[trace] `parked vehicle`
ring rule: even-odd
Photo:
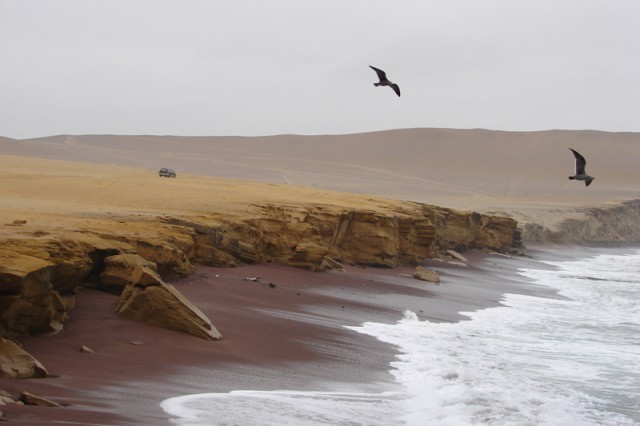
[[[176,178],[176,174],[174,170],[169,168],[164,168],[164,167],[159,170],[159,176],[161,177]]]

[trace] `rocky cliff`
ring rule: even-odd
[[[162,312],[140,312],[141,305],[131,301],[132,291],[163,285],[162,278],[190,274],[193,263],[230,267],[243,264],[274,262],[319,271],[331,268],[340,263],[380,267],[415,264],[440,250],[479,248],[504,250],[512,244],[517,222],[506,218],[452,210],[414,203],[382,202],[381,208],[346,209],[338,206],[303,203],[292,205],[263,204],[250,206],[244,215],[210,214],[167,216],[78,217],[76,222],[65,221],[64,227],[52,220],[48,225],[19,221],[3,225],[0,240],[0,336],[60,332],[74,304],[74,295],[80,286],[92,286],[123,294],[120,306],[133,306],[128,316],[154,324],[164,324],[158,318]],[[194,331],[184,330],[195,335],[219,338],[215,330],[212,336],[209,325]],[[190,306],[193,318],[200,320],[197,310]],[[175,300],[175,291],[164,291]]]
[[[561,243],[584,243],[599,244],[622,243],[636,243],[640,241],[640,200],[632,200],[609,207],[595,207],[572,212],[571,217],[561,219],[551,223],[539,222],[522,223],[520,229],[523,241]]]

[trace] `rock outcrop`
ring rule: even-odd
[[[612,207],[602,207],[587,209],[578,212],[574,212],[573,217],[564,219],[556,223],[549,224],[533,222],[526,222],[521,225],[522,240],[528,242],[574,243],[579,244],[589,243],[596,244],[624,243],[640,241],[640,199],[624,202]]]
[[[157,272],[157,265],[153,262],[148,261],[137,254],[120,254],[107,257],[104,260],[104,269],[100,276],[100,283],[105,286],[114,288],[119,294],[127,285],[150,285],[155,284],[159,285],[163,283],[161,278]]]
[[[193,268],[188,259],[192,256],[194,243],[191,229],[178,227],[159,222],[151,223],[131,221],[124,226],[118,226],[114,223],[104,224],[111,232],[99,227],[91,230],[67,229],[54,229],[33,231],[26,227],[24,232],[12,232],[7,237],[0,236],[0,336],[22,335],[40,333],[57,333],[61,331],[75,302],[75,292],[80,285],[100,284],[100,278],[105,269],[105,259],[115,255],[121,255],[129,258],[142,251],[150,257],[141,260],[139,280],[150,280],[153,273],[152,268],[154,264],[167,275],[189,273]],[[107,273],[105,286],[116,281],[115,275]],[[110,266],[110,271],[117,269]]]
[[[338,205],[308,203],[251,205],[247,212],[237,213],[167,216],[79,218],[75,225],[45,227],[31,221],[18,226],[5,227],[0,237],[0,336],[59,332],[73,307],[77,287],[90,285],[116,293],[125,292],[119,310],[125,316],[171,327],[168,322],[159,320],[162,315],[140,312],[140,301],[161,294],[168,302],[153,304],[167,313],[181,297],[176,289],[164,283],[163,278],[191,273],[193,263],[223,267],[272,262],[319,271],[347,264],[382,267],[417,264],[438,250],[484,248],[504,251],[512,242],[517,222],[508,218],[453,210],[416,203],[368,199],[367,208],[355,208]],[[170,318],[181,325],[172,328],[185,330],[197,323],[206,330],[208,326],[194,306],[189,307],[197,313],[190,319]],[[209,331],[193,333],[205,338],[219,338],[213,328]]]
[[[0,406],[5,406],[3,405],[11,404],[16,402],[12,395],[10,393],[0,389]],[[1,419],[1,414],[0,417]]]
[[[45,407],[63,407],[63,405],[41,396],[25,391],[22,391],[18,399],[21,402],[26,405],[29,405]]]
[[[424,206],[425,216],[429,217],[434,225],[437,233],[437,247],[442,250],[453,249],[459,251],[471,249],[488,249],[502,251],[513,245],[517,230],[517,222],[509,217],[484,214],[473,212],[442,208],[434,206]]]
[[[0,374],[2,377],[15,378],[42,378],[48,376],[48,372],[42,364],[32,356],[26,352],[11,340],[0,338]]]
[[[413,277],[420,280],[434,283],[439,284],[440,282],[440,278],[438,272],[421,266],[417,266],[414,271]]]
[[[223,337],[203,313],[171,285],[165,283],[155,284],[145,284],[127,285],[122,294],[116,312],[121,316],[146,323],[187,333],[206,340],[218,340]]]
[[[171,223],[193,228],[196,232],[195,239],[196,252],[194,262],[219,267],[230,267],[248,263],[276,262],[317,271],[327,268],[334,262],[367,266],[388,267],[416,264],[430,256],[432,250],[454,248],[461,250],[476,248],[503,251],[512,244],[517,225],[516,221],[509,218],[441,208],[414,203],[405,203],[403,207],[388,211],[331,209],[323,206],[260,206],[257,215],[249,220],[233,221],[228,218],[198,218],[198,222],[181,218],[172,219]]]

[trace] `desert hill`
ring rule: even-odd
[[[640,149],[640,134],[585,131],[506,132],[485,130],[407,129],[347,135],[238,137],[114,136],[110,135],[64,136],[15,141],[0,141],[0,153],[148,168],[172,167],[179,173],[185,173],[298,185],[423,202],[473,210],[514,206],[554,205],[577,206],[598,204],[631,199],[638,195],[638,182],[634,161]],[[566,178],[573,170],[573,158],[569,146],[581,152],[588,160],[587,170],[598,179],[588,191]]]
[[[350,265],[385,267],[413,265],[451,249],[465,250],[471,248],[505,251],[519,242],[520,234],[527,240],[590,242],[640,241],[640,202],[636,199],[639,134],[560,131],[521,133],[474,130],[412,129],[339,136],[201,137],[145,136],[62,136],[26,140],[0,139],[0,336],[60,332],[73,306],[78,287],[91,286],[122,295],[117,310],[123,316],[215,339],[220,337],[211,323],[163,279],[192,272],[194,264],[228,267],[246,264],[277,263],[319,271]],[[574,171],[569,145],[587,157],[589,173],[597,178],[589,188],[566,177]],[[179,312],[175,304],[186,305],[183,316],[167,320],[164,311]],[[175,168],[177,179],[158,176],[159,167]]]
[[[137,167],[155,171],[161,167],[172,167],[180,175],[189,174],[293,185],[361,194],[511,216],[520,222],[525,238],[536,239],[540,233],[525,233],[524,226],[530,223],[559,232],[563,221],[584,218],[585,209],[614,206],[639,197],[640,189],[636,161],[640,154],[640,134],[593,131],[567,131],[511,132],[477,129],[465,130],[417,128],[344,135],[236,137],[122,136],[109,135],[59,136],[25,140],[0,139],[0,153],[44,158]],[[597,178],[590,188],[566,178],[573,173],[574,161],[569,146],[580,152],[588,159],[587,171]]]

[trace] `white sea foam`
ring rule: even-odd
[[[175,423],[186,426],[225,425],[231,426],[252,425],[289,425],[293,426],[306,425],[357,425],[386,426],[394,423],[400,415],[396,410],[395,402],[397,395],[391,392],[376,394],[327,392],[261,391],[234,391],[227,393],[216,393],[189,395],[163,400],[162,407],[166,412],[179,418]]]
[[[420,425],[639,425],[640,418],[640,252],[630,256],[604,255],[591,259],[553,264],[557,269],[529,269],[521,272],[524,276],[557,289],[566,299],[549,299],[520,295],[505,295],[502,306],[466,314],[470,320],[456,323],[435,323],[420,320],[410,311],[396,324],[366,323],[354,329],[398,346],[401,353],[391,367],[401,391],[373,394],[277,391],[273,392],[237,391],[221,394],[206,394],[173,398],[163,402],[163,409],[178,418],[179,425],[251,425],[307,425],[320,424],[343,425],[382,425],[395,424]]]

